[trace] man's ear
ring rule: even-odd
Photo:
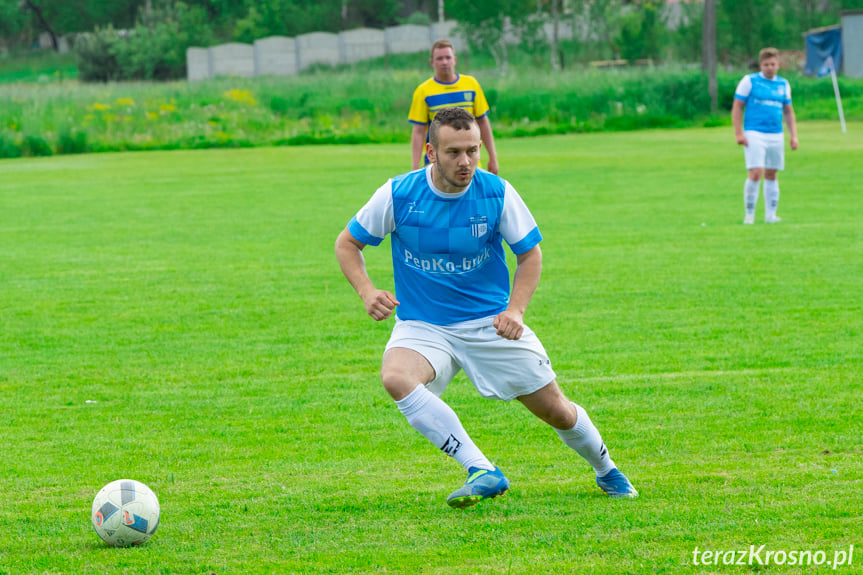
[[[428,158],[430,163],[434,163],[436,159],[435,156],[435,152],[433,147],[431,143],[427,141],[426,145],[426,149],[425,151],[427,158]]]

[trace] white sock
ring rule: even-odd
[[[574,427],[568,430],[555,430],[563,441],[585,459],[594,469],[598,477],[602,477],[616,467],[610,456],[598,431],[583,408],[577,404],[573,404],[577,411],[577,421]]]
[[[747,178],[744,187],[744,198],[745,216],[754,218],[754,216],[759,194],[760,181],[754,181],[748,178]],[[766,194],[766,186],[765,188],[765,196]]]
[[[491,470],[495,468],[473,442],[467,434],[454,411],[444,402],[423,385],[419,385],[408,396],[396,402],[399,409],[407,419],[409,424],[445,454],[454,458],[467,470],[472,467]]]
[[[768,218],[775,217],[777,210],[780,192],[778,184],[778,180],[769,180],[765,179],[764,186],[765,210],[765,216]]]

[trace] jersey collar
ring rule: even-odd
[[[456,84],[460,79],[460,74],[456,74],[456,79],[452,82],[446,83],[448,82],[443,82],[439,80],[435,77],[433,77],[434,81],[439,84],[448,86]]]

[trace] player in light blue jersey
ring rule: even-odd
[[[732,118],[737,143],[743,145],[748,176],[744,186],[745,224],[753,224],[761,179],[764,177],[765,223],[777,223],[782,220],[776,215],[779,198],[777,172],[784,169],[784,150],[783,117],[788,125],[791,149],[796,150],[799,144],[797,134],[796,120],[791,99],[791,88],[787,80],[778,76],[779,64],[778,51],[774,48],[763,48],[759,54],[760,72],[745,76],[736,89],[732,112]]]
[[[453,107],[439,110],[431,124],[426,152],[431,163],[424,168],[393,178],[379,189],[336,239],[335,250],[341,269],[364,303],[367,313],[377,321],[386,320],[398,308],[395,325],[384,354],[381,371],[382,383],[412,427],[441,450],[462,464],[468,475],[465,484],[447,498],[449,506],[463,508],[507,492],[510,482],[473,442],[455,413],[439,396],[462,368],[482,396],[508,401],[516,399],[556,430],[561,439],[594,467],[597,485],[610,496],[633,498],[639,494],[612,461],[600,435],[583,408],[569,401],[558,386],[550,361],[539,339],[522,319],[540,278],[542,256],[539,245],[542,237],[532,215],[514,187],[498,176],[477,168],[482,137],[475,118],[463,108]],[[362,250],[368,245],[379,245],[390,234],[396,294],[376,288],[366,272]],[[511,289],[503,245],[504,240],[517,257],[517,265]]]

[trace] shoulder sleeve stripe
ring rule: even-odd
[[[520,255],[530,250],[541,242],[542,238],[543,239],[538,227],[534,227],[523,239],[516,243],[509,246],[515,255]]]
[[[348,224],[348,229],[352,236],[361,243],[374,246],[378,246],[382,242],[383,238],[379,238],[372,235],[358,223],[356,216],[354,216]]]

